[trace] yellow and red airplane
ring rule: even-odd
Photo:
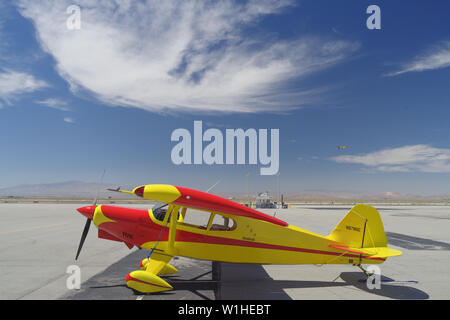
[[[381,264],[389,257],[401,255],[402,251],[387,248],[387,240],[379,213],[373,207],[361,204],[354,206],[329,235],[324,236],[296,227],[276,218],[237,203],[209,193],[183,187],[168,185],[144,185],[136,188],[132,191],[116,191],[134,194],[145,199],[152,200],[164,204],[149,210],[95,204],[78,209],[87,219],[78,249],[76,260],[79,255],[92,220],[97,228],[99,238],[123,242],[131,249],[134,246],[150,250],[149,256],[141,261],[139,270],[129,273],[125,279],[127,286],[139,292],[150,293],[172,290],[172,286],[159,276],[177,273],[177,269],[168,264],[175,255],[198,259],[235,263],[272,264],[348,264],[358,266],[364,271],[361,264]],[[206,223],[202,225],[187,223],[187,215],[201,213],[209,215]]]

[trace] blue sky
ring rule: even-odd
[[[333,192],[445,194],[450,192],[450,89],[450,26],[448,1],[363,1],[139,1],[97,1],[94,5],[87,1],[23,1],[3,1],[0,6],[0,141],[2,148],[0,160],[0,187],[76,180],[95,181],[106,168],[106,181],[125,185],[168,183],[205,189],[221,178],[218,192],[246,192],[246,173],[251,172],[252,191],[275,190],[276,176],[259,176],[259,166],[242,165],[222,166],[175,166],[170,160],[172,130],[179,128],[193,129],[193,120],[202,120],[205,127],[228,128],[280,128],[280,179],[282,192],[302,192],[306,190],[323,190]],[[381,30],[368,30],[366,8],[373,3],[381,7]],[[81,30],[68,30],[66,8],[74,3],[81,8]],[[348,146],[345,150],[337,150],[340,145]]]

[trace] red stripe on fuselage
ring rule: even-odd
[[[269,249],[289,251],[302,252],[306,253],[319,254],[341,256],[349,257],[354,258],[360,258],[360,255],[344,254],[338,252],[334,252],[310,249],[286,246],[276,245],[264,243],[241,240],[226,238],[204,235],[185,231],[181,230],[177,230],[176,241],[187,242],[193,242],[211,244],[229,245],[236,246],[248,247],[265,249]],[[377,258],[366,256],[362,256],[363,259],[369,259],[385,261],[385,259],[381,258]]]

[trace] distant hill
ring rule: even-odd
[[[106,198],[110,197],[117,198],[129,198],[133,196],[107,191],[106,188],[115,188],[119,185],[91,183],[79,181],[68,181],[66,182],[43,184],[37,184],[23,185],[6,188],[0,188],[0,197],[38,198],[71,198],[94,199],[98,191],[100,198]],[[123,190],[129,187],[127,186],[122,186]]]
[[[0,198],[6,198],[10,197],[19,198],[54,198],[77,199],[94,199],[99,191],[99,198],[130,199],[137,200],[137,198],[130,195],[107,191],[106,188],[115,188],[119,185],[113,184],[104,184],[76,181],[66,181],[66,182],[43,184],[35,184],[23,185],[6,188],[0,188]],[[323,190],[303,190],[305,191],[284,193],[284,199],[290,201],[302,201],[313,200],[334,201],[356,199],[361,201],[366,200],[373,200],[377,201],[384,200],[392,201],[411,200],[425,201],[430,200],[450,200],[450,195],[421,196],[412,194],[404,194],[393,192],[367,193],[362,193],[347,191],[340,192]],[[210,192],[234,200],[245,201],[249,198],[247,194],[213,191]],[[123,185],[121,189],[130,190],[137,186],[131,186]],[[256,192],[249,197],[253,200],[256,198]],[[272,198],[275,202],[277,195],[272,193]]]
[[[328,191],[314,190],[312,191],[307,191],[296,193],[291,193],[285,194],[285,198],[299,200],[308,200],[312,199],[319,200],[347,200],[351,199],[370,200],[377,200],[375,201],[384,200],[396,201],[405,200],[450,200],[450,195],[429,195],[427,196],[411,194],[405,194],[394,192],[365,193],[351,192],[340,192]]]

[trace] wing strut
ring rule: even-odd
[[[175,255],[175,248],[174,243],[175,245],[176,230],[178,217],[178,213],[180,208],[179,206],[172,206],[171,205],[172,209],[170,213],[170,223],[168,241],[168,254],[173,255],[171,256]]]

